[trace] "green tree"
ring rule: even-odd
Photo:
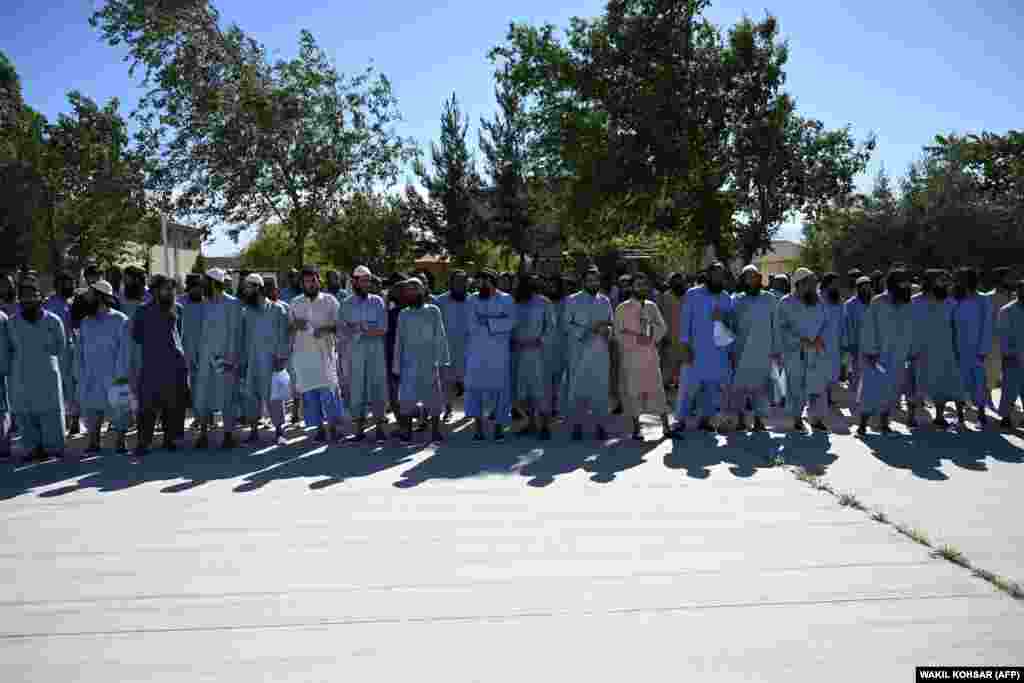
[[[414,188],[407,188],[406,199],[408,210],[413,211],[424,235],[429,235],[436,251],[447,254],[457,263],[465,263],[471,242],[480,237],[480,224],[475,208],[481,190],[481,181],[475,167],[475,161],[467,143],[468,121],[460,109],[454,92],[443,108],[439,143],[431,143],[430,150],[433,173],[419,160],[415,165],[415,172],[428,194],[424,200]]]
[[[140,134],[148,148],[162,153],[151,174],[151,189],[159,191],[164,204],[179,214],[239,226],[257,225],[273,220],[287,229],[294,257],[300,259],[313,232],[339,214],[352,196],[395,183],[401,167],[416,156],[415,146],[392,131],[400,116],[388,79],[368,69],[350,78],[339,73],[308,31],[300,32],[298,57],[271,63],[265,48],[236,25],[221,29],[219,11],[207,0],[178,0],[156,4],[146,0],[108,0],[90,19],[110,45],[126,44],[134,68],[143,68],[150,91],[139,103]],[[237,238],[241,228],[228,233]]]
[[[365,265],[376,273],[388,273],[411,266],[417,256],[426,251],[422,239],[414,225],[411,211],[402,197],[377,193],[367,193],[354,196],[342,213],[323,228],[320,246],[326,259],[349,272],[357,265]]]
[[[319,240],[307,242],[301,255],[295,252],[296,245],[287,227],[278,223],[268,223],[260,226],[257,234],[240,253],[239,258],[242,267],[252,270],[282,272],[294,267],[296,263],[304,264],[321,262],[321,253],[318,247]]]

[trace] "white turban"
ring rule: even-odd
[[[749,271],[757,274],[761,274],[759,270],[754,264],[749,264],[742,269],[741,273],[741,277],[746,275]]]
[[[220,268],[212,268],[206,271],[206,276],[211,279],[221,283],[224,283],[227,277],[227,272]]]
[[[245,283],[250,284],[254,284],[262,288],[264,285],[264,281],[261,275],[253,273],[248,275],[245,279]]]
[[[806,268],[802,267],[796,270],[793,275],[792,281],[794,286],[798,285],[800,282],[809,277],[813,277],[814,273],[810,270]]]
[[[372,276],[372,273],[368,267],[361,265],[355,268],[353,272],[353,277],[357,277],[356,278],[365,276],[369,277]]]

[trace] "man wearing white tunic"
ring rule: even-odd
[[[840,379],[842,367],[843,330],[845,326],[844,309],[840,291],[840,281],[838,273],[830,272],[822,276],[820,296],[828,316],[828,322],[823,339],[826,347],[826,356],[830,371],[829,385],[826,390],[827,404],[830,409],[834,409],[833,392]]]
[[[338,392],[337,358],[335,341],[340,305],[334,297],[322,292],[319,271],[314,267],[303,267],[301,275],[303,294],[292,301],[289,310],[290,329],[293,334],[292,362],[297,393],[301,395],[305,427],[317,427],[316,441],[327,442],[329,428],[332,438],[337,438],[339,425],[345,415]]]
[[[191,381],[195,418],[200,421],[201,431],[195,445],[198,450],[209,447],[208,431],[213,423],[215,412],[221,412],[224,424],[223,449],[232,449],[236,444],[234,433],[238,407],[237,392],[239,352],[238,345],[241,305],[237,298],[225,293],[225,284],[228,279],[228,273],[219,267],[206,271],[207,299],[202,303],[200,337],[192,360]]]
[[[290,353],[289,320],[288,308],[279,303],[272,302],[265,297],[266,286],[260,274],[249,274],[242,285],[242,294],[244,305],[240,328],[240,393],[243,399],[244,415],[251,426],[250,443],[258,441],[259,422],[265,406],[274,426],[278,445],[285,445],[284,426],[284,400],[271,400],[274,373],[282,372],[286,367]]]
[[[914,317],[912,364],[915,377],[914,399],[910,409],[909,423],[912,427],[916,422],[916,412],[923,409],[925,398],[930,398],[935,405],[936,413],[933,423],[935,427],[946,428],[950,426],[944,417],[946,403],[960,400],[963,395],[962,383],[954,347],[954,320],[955,304],[951,297],[951,278],[945,271],[934,269],[925,272],[925,290],[912,298],[911,305]]]
[[[443,409],[443,399],[440,375],[440,369],[449,363],[448,347],[441,311],[437,306],[426,302],[426,288],[420,280],[412,278],[403,283],[409,290],[409,305],[402,309],[398,318],[392,371],[399,376],[398,396],[400,419],[402,423],[401,439],[406,442],[412,441],[412,419],[422,410],[430,418],[433,442],[443,441],[439,417]]]
[[[681,313],[680,336],[686,359],[688,392],[696,399],[700,430],[711,432],[716,430],[713,420],[720,414],[723,400],[731,381],[730,345],[719,346],[714,334],[715,322],[726,326],[732,315],[733,305],[731,296],[724,291],[727,268],[720,261],[709,266],[706,284],[693,288],[687,292]],[[685,416],[680,416],[679,429],[685,429]]]
[[[86,427],[90,437],[86,453],[95,454],[101,451],[101,428],[105,417],[111,418],[111,428],[117,435],[116,451],[121,454],[127,454],[126,434],[130,425],[130,408],[110,405],[110,390],[116,384],[129,385],[134,343],[131,338],[131,321],[124,313],[111,309],[114,301],[113,287],[106,281],[100,280],[92,285],[84,295],[88,303],[87,316],[81,321],[77,348],[80,373],[78,385],[79,397],[78,401],[86,421]]]
[[[65,420],[61,365],[66,346],[66,337],[60,317],[42,309],[42,301],[38,281],[34,276],[27,276],[20,282],[19,293],[21,312],[7,321],[9,362],[8,388],[11,411],[22,433],[22,443],[31,459],[39,461],[63,455],[65,443]]]
[[[512,396],[511,377],[511,336],[516,324],[515,306],[512,295],[496,290],[497,274],[488,268],[477,275],[481,291],[469,298],[469,337],[467,346],[465,410],[468,417],[476,418],[475,441],[484,441],[484,419],[487,404],[493,405],[495,423],[494,436],[496,441],[504,440],[504,427],[511,423]]]
[[[609,384],[610,362],[609,340],[613,327],[613,312],[610,299],[599,292],[601,273],[595,265],[587,270],[584,279],[584,290],[569,297],[565,310],[566,328],[568,336],[568,386],[565,409],[573,426],[572,439],[578,441],[583,439],[583,424],[590,416],[596,423],[596,435],[599,440],[605,440],[608,435],[602,422],[610,415],[610,389]]]
[[[437,297],[437,305],[442,313],[450,354],[450,364],[441,370],[446,398],[445,421],[451,416],[453,399],[463,394],[466,365],[466,348],[469,326],[467,292],[467,273],[463,270],[457,270],[451,274],[449,291]]]
[[[620,399],[623,405],[623,413],[631,419],[633,429],[632,438],[637,441],[643,441],[639,415],[650,414],[661,416],[664,436],[668,436],[670,430],[667,405],[658,347],[667,332],[667,327],[656,303],[648,299],[650,286],[647,274],[639,273],[633,278],[630,290],[631,298],[617,306],[615,313],[614,334],[618,340],[621,353],[618,378]]]
[[[389,399],[385,337],[388,332],[388,316],[384,301],[380,296],[370,293],[372,274],[366,266],[357,266],[352,275],[353,293],[340,308],[338,323],[349,336],[351,377],[350,384],[350,409],[356,424],[352,441],[359,442],[365,439],[365,425],[368,414],[372,413],[376,423],[376,442],[385,442],[386,407]]]
[[[1001,353],[1002,390],[999,408],[1002,429],[1010,430],[1014,428],[1011,413],[1017,400],[1024,396],[1024,280],[1019,280],[1016,287],[1016,298],[1000,309],[996,327]]]
[[[547,366],[548,356],[546,352],[556,333],[556,326],[551,302],[536,291],[538,282],[535,275],[524,274],[521,278],[515,294],[517,318],[512,340],[515,371],[515,399],[525,405],[529,421],[527,427],[519,435],[538,434],[538,416],[540,423],[540,439],[549,440],[551,436],[548,420],[551,412],[551,381]]]
[[[763,419],[767,415],[771,393],[773,360],[777,360],[774,348],[775,313],[779,301],[773,296],[763,291],[762,273],[753,265],[748,265],[742,271],[740,281],[742,292],[734,296],[734,308],[733,319],[736,335],[734,351],[735,371],[731,395],[733,408],[738,414],[737,429],[746,430],[744,413],[747,401],[751,401],[754,417],[753,430],[757,432],[767,431]]]
[[[44,301],[43,308],[59,316],[64,326],[67,343],[64,359],[61,366],[63,389],[65,400],[66,420],[70,435],[77,435],[80,430],[80,420],[81,410],[78,403],[78,392],[77,381],[79,373],[77,351],[77,326],[72,325],[72,311],[75,294],[75,280],[69,271],[60,271],[55,278],[55,293]]]
[[[824,420],[826,409],[826,390],[832,374],[832,366],[827,355],[828,350],[825,339],[828,315],[818,293],[816,277],[809,269],[800,268],[793,274],[794,292],[782,298],[777,307],[775,322],[775,348],[782,356],[787,378],[786,412],[793,421],[793,430],[803,432],[806,428],[803,416],[805,407],[814,429],[826,432],[828,428]]]

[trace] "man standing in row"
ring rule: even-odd
[[[10,407],[8,397],[8,378],[11,366],[9,332],[8,328],[9,320],[5,312],[0,311],[0,459],[10,458],[10,432],[11,424]]]
[[[242,284],[242,293],[245,306],[240,323],[240,393],[244,402],[244,415],[251,427],[250,443],[258,441],[258,431],[264,408],[274,424],[278,445],[285,445],[284,426],[284,400],[271,400],[271,394],[274,374],[285,369],[290,355],[289,318],[288,310],[281,304],[269,301],[266,297],[265,283],[259,274],[250,274]]]
[[[525,406],[528,417],[528,427],[519,434],[525,435],[538,433],[538,416],[540,423],[539,433],[542,440],[549,440],[551,436],[548,422],[551,409],[551,382],[547,370],[547,347],[553,340],[556,330],[550,302],[536,291],[537,278],[533,275],[522,274],[515,295],[517,320],[512,340],[512,348],[514,356],[515,388],[515,400]]]
[[[747,427],[744,413],[749,399],[754,417],[753,432],[766,432],[764,418],[768,412],[772,388],[772,364],[774,356],[775,314],[778,302],[773,295],[763,293],[763,277],[755,265],[747,265],[740,274],[740,285],[743,291],[735,297],[733,316],[736,338],[733,354],[735,361],[732,396],[733,409],[738,413],[737,429],[745,431]]]
[[[942,428],[950,426],[943,416],[947,402],[962,400],[963,394],[962,380],[958,367],[953,338],[955,304],[950,297],[951,278],[945,271],[934,269],[926,272],[925,281],[925,291],[913,297],[912,306],[914,317],[913,349],[915,381],[915,400],[911,407],[909,421],[912,427],[916,423],[916,411],[923,411],[924,399],[929,398],[934,402],[936,412],[933,425]]]
[[[669,288],[660,296],[660,306],[668,331],[665,337],[661,355],[662,372],[666,387],[677,388],[679,384],[679,374],[682,361],[681,344],[679,336],[680,330],[680,314],[686,291],[685,279],[681,273],[672,273],[668,279]]]
[[[437,304],[442,313],[450,354],[450,364],[442,370],[446,401],[444,420],[450,418],[454,399],[463,395],[466,366],[466,347],[469,331],[467,292],[467,273],[463,270],[457,270],[450,276],[450,288],[448,292],[438,297]]]
[[[201,449],[209,447],[208,430],[213,425],[215,412],[221,412],[224,424],[223,449],[232,449],[236,444],[234,434],[237,412],[237,391],[239,354],[238,337],[241,313],[241,307],[237,299],[224,291],[227,274],[223,269],[214,268],[207,271],[207,299],[202,305],[202,320],[196,355],[192,360],[192,387],[195,417],[201,424],[201,432],[194,447]]]
[[[840,291],[840,282],[838,273],[830,272],[822,276],[820,296],[828,318],[824,336],[826,361],[829,367],[829,382],[826,392],[828,409],[834,409],[833,394],[840,379],[842,367],[842,352],[843,332],[845,324],[844,317],[844,309]]]
[[[469,339],[467,344],[465,409],[467,417],[475,418],[476,424],[475,441],[484,441],[484,420],[488,403],[493,405],[495,424],[494,437],[496,441],[504,440],[503,428],[511,423],[512,396],[511,377],[511,336],[516,324],[514,301],[510,295],[496,289],[497,273],[485,269],[478,274],[479,292],[469,298]]]
[[[305,426],[317,428],[316,440],[322,442],[328,441],[328,428],[332,440],[338,437],[337,430],[344,416],[344,410],[338,394],[337,358],[335,341],[340,305],[334,297],[321,292],[319,272],[315,267],[305,266],[300,274],[304,295],[293,300],[289,310],[290,331],[294,334],[292,360],[296,390],[301,394]]]
[[[1024,393],[1024,280],[1019,280],[1016,287],[1016,298],[1002,308],[999,313],[997,329],[1001,347],[1002,362],[1001,367],[1002,375],[1001,384],[1002,388],[999,412],[1002,419],[1001,426],[1005,429],[1013,429],[1012,411],[1016,402]]]
[[[891,411],[899,407],[899,399],[908,389],[907,363],[911,358],[913,347],[914,317],[911,305],[911,286],[908,274],[903,269],[893,268],[887,279],[885,292],[875,297],[870,306],[862,328],[861,347],[865,363],[861,420],[859,427],[860,434],[866,434],[870,417],[876,414],[880,415],[880,432],[891,433],[890,420]]]
[[[421,409],[430,418],[433,442],[443,441],[439,417],[443,409],[443,399],[440,375],[440,369],[449,363],[448,348],[441,312],[437,306],[426,302],[426,286],[418,278],[411,278],[403,285],[409,289],[408,304],[399,315],[397,326],[393,370],[400,378],[398,390],[399,418],[402,424],[401,437],[406,443],[411,442],[413,417],[419,414]]]
[[[962,381],[966,396],[975,406],[978,412],[978,422],[983,428],[987,423],[986,408],[991,401],[985,369],[987,355],[991,353],[994,316],[991,310],[991,299],[978,293],[978,272],[972,268],[965,267],[958,270],[956,285],[955,330],[956,347],[959,359]],[[961,424],[965,423],[964,404],[962,400],[958,408],[958,419]]]
[[[832,375],[832,367],[828,359],[825,335],[828,322],[828,315],[820,298],[814,273],[806,268],[799,268],[793,275],[794,292],[782,298],[778,305],[775,321],[775,348],[782,357],[787,379],[786,411],[793,421],[793,431],[804,432],[806,427],[803,417],[805,407],[815,429],[825,432],[826,391]]]
[[[596,422],[596,435],[598,440],[606,440],[607,433],[603,423],[610,414],[609,396],[610,360],[609,340],[613,326],[613,311],[609,298],[599,292],[601,274],[596,266],[591,266],[584,275],[584,290],[569,297],[564,313],[569,342],[568,349],[568,387],[565,410],[569,412],[570,420],[573,424],[572,439],[579,442],[583,437],[583,424],[591,418]]]
[[[714,326],[715,322],[724,323],[733,313],[733,303],[731,298],[724,290],[726,269],[723,263],[716,262],[709,266],[706,285],[693,288],[687,292],[681,315],[680,338],[684,346],[686,360],[691,366],[688,371],[687,381],[690,392],[697,402],[700,430],[710,432],[716,429],[712,422],[721,412],[723,395],[731,380],[731,370],[728,346],[719,346],[715,339]],[[680,426],[685,425],[681,416]]]
[[[352,273],[353,296],[346,299],[340,310],[339,321],[349,339],[351,376],[350,385],[350,410],[355,423],[355,432],[351,439],[357,443],[365,439],[365,427],[368,415],[372,413],[376,423],[376,439],[379,444],[387,439],[384,430],[388,400],[388,386],[385,337],[388,331],[388,314],[382,297],[370,293],[372,273],[366,266],[358,266]]]
[[[631,419],[633,441],[643,441],[640,420],[642,413],[661,416],[664,437],[670,432],[667,401],[657,348],[668,330],[657,305],[649,299],[650,285],[646,274],[640,273],[633,277],[631,289],[631,299],[620,304],[615,311],[615,335],[618,339],[621,353],[618,381],[624,413]]]
[[[88,314],[81,322],[77,346],[78,358],[77,365],[80,369],[78,402],[85,417],[87,430],[90,438],[86,453],[92,455],[101,451],[101,430],[105,417],[111,417],[111,429],[117,434],[116,449],[118,453],[127,453],[126,436],[130,421],[130,408],[110,405],[110,391],[114,385],[129,385],[131,363],[136,360],[129,319],[124,313],[112,309],[114,298],[113,288],[106,280],[99,280],[84,293]]]
[[[865,316],[873,294],[870,277],[861,275],[855,280],[856,292],[844,304],[844,348],[850,355],[850,363],[848,377],[849,385],[855,396],[855,413],[859,413],[859,406],[861,398],[863,365],[863,360],[860,348],[861,332]]]
[[[77,352],[75,327],[72,323],[72,311],[75,295],[75,279],[69,271],[61,270],[55,278],[55,293],[45,301],[43,308],[59,317],[63,323],[66,339],[66,349],[61,365],[62,380],[68,431],[70,435],[74,436],[80,433],[80,410],[78,400],[78,378],[79,370]]]

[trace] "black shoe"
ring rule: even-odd
[[[596,438],[600,441],[604,441],[608,439],[608,434],[604,427],[598,426],[596,430]]]
[[[766,432],[767,430],[766,426],[761,418],[755,418],[752,432]]]
[[[1012,419],[1009,417],[1004,417],[1000,423],[1000,427],[1005,430],[1010,431],[1014,431],[1014,425]]]
[[[79,418],[72,418],[69,427],[68,431],[70,436],[76,436],[80,434],[81,428]]]
[[[983,428],[987,427],[989,421],[987,415],[986,416],[983,411],[979,416],[978,421],[979,427],[983,429]]]
[[[203,432],[205,433],[201,433],[194,443],[193,448],[198,450],[207,449],[209,446],[209,441],[207,433]]]
[[[443,435],[440,431],[434,430],[431,436],[431,443],[439,443],[445,440]]]
[[[162,449],[171,452],[177,451],[177,447],[174,441],[170,439],[164,439],[162,445]],[[227,438],[225,443],[224,448],[229,448],[234,446],[227,446]]]
[[[736,431],[743,432],[747,431],[747,427],[746,423],[744,419],[741,418],[737,420],[736,427]]]
[[[248,443],[253,444],[258,443],[259,439],[259,434],[257,430],[252,430],[248,438]]]
[[[237,446],[237,442],[232,432],[224,435],[222,443],[222,450],[229,450],[233,449]]]
[[[615,415],[622,415],[624,411],[623,407],[620,403],[620,405],[616,407],[612,414]]]
[[[520,438],[536,435],[536,431],[535,427],[531,426],[527,426],[527,427],[516,432],[516,436]]]
[[[85,450],[84,452],[86,456],[93,456],[98,455],[101,451],[101,447],[99,443],[91,443]]]
[[[801,432],[806,432],[806,425],[805,421],[801,418],[795,418],[794,420],[793,427],[794,431]]]
[[[641,432],[634,432],[631,437],[633,441],[641,442],[645,441],[645,440]]]
[[[138,462],[142,461],[149,453],[149,449],[142,447],[137,447],[132,453],[131,458],[133,461]]]
[[[869,423],[868,418],[864,417],[866,418],[862,418],[858,426],[858,433],[862,436],[867,434],[869,429]]]
[[[476,442],[482,442],[486,440],[486,438],[484,434],[479,432],[474,434],[473,441]]]
[[[410,431],[396,431],[395,435],[401,444],[406,445],[410,445],[413,441],[413,433],[410,429]]]
[[[124,455],[128,453],[127,438],[123,435],[119,435],[117,439],[116,446],[116,453],[119,455]]]
[[[375,440],[377,444],[381,444],[385,443],[387,439],[387,435],[382,427],[378,426],[375,430]]]
[[[950,427],[950,423],[941,416],[935,418],[931,423],[934,427],[942,429],[947,429]]]
[[[709,433],[712,433],[716,431],[710,420],[706,418],[700,420],[698,427],[699,430]]]
[[[829,430],[828,426],[820,419],[815,421],[812,425],[813,429],[817,431],[821,431],[826,432]]]

